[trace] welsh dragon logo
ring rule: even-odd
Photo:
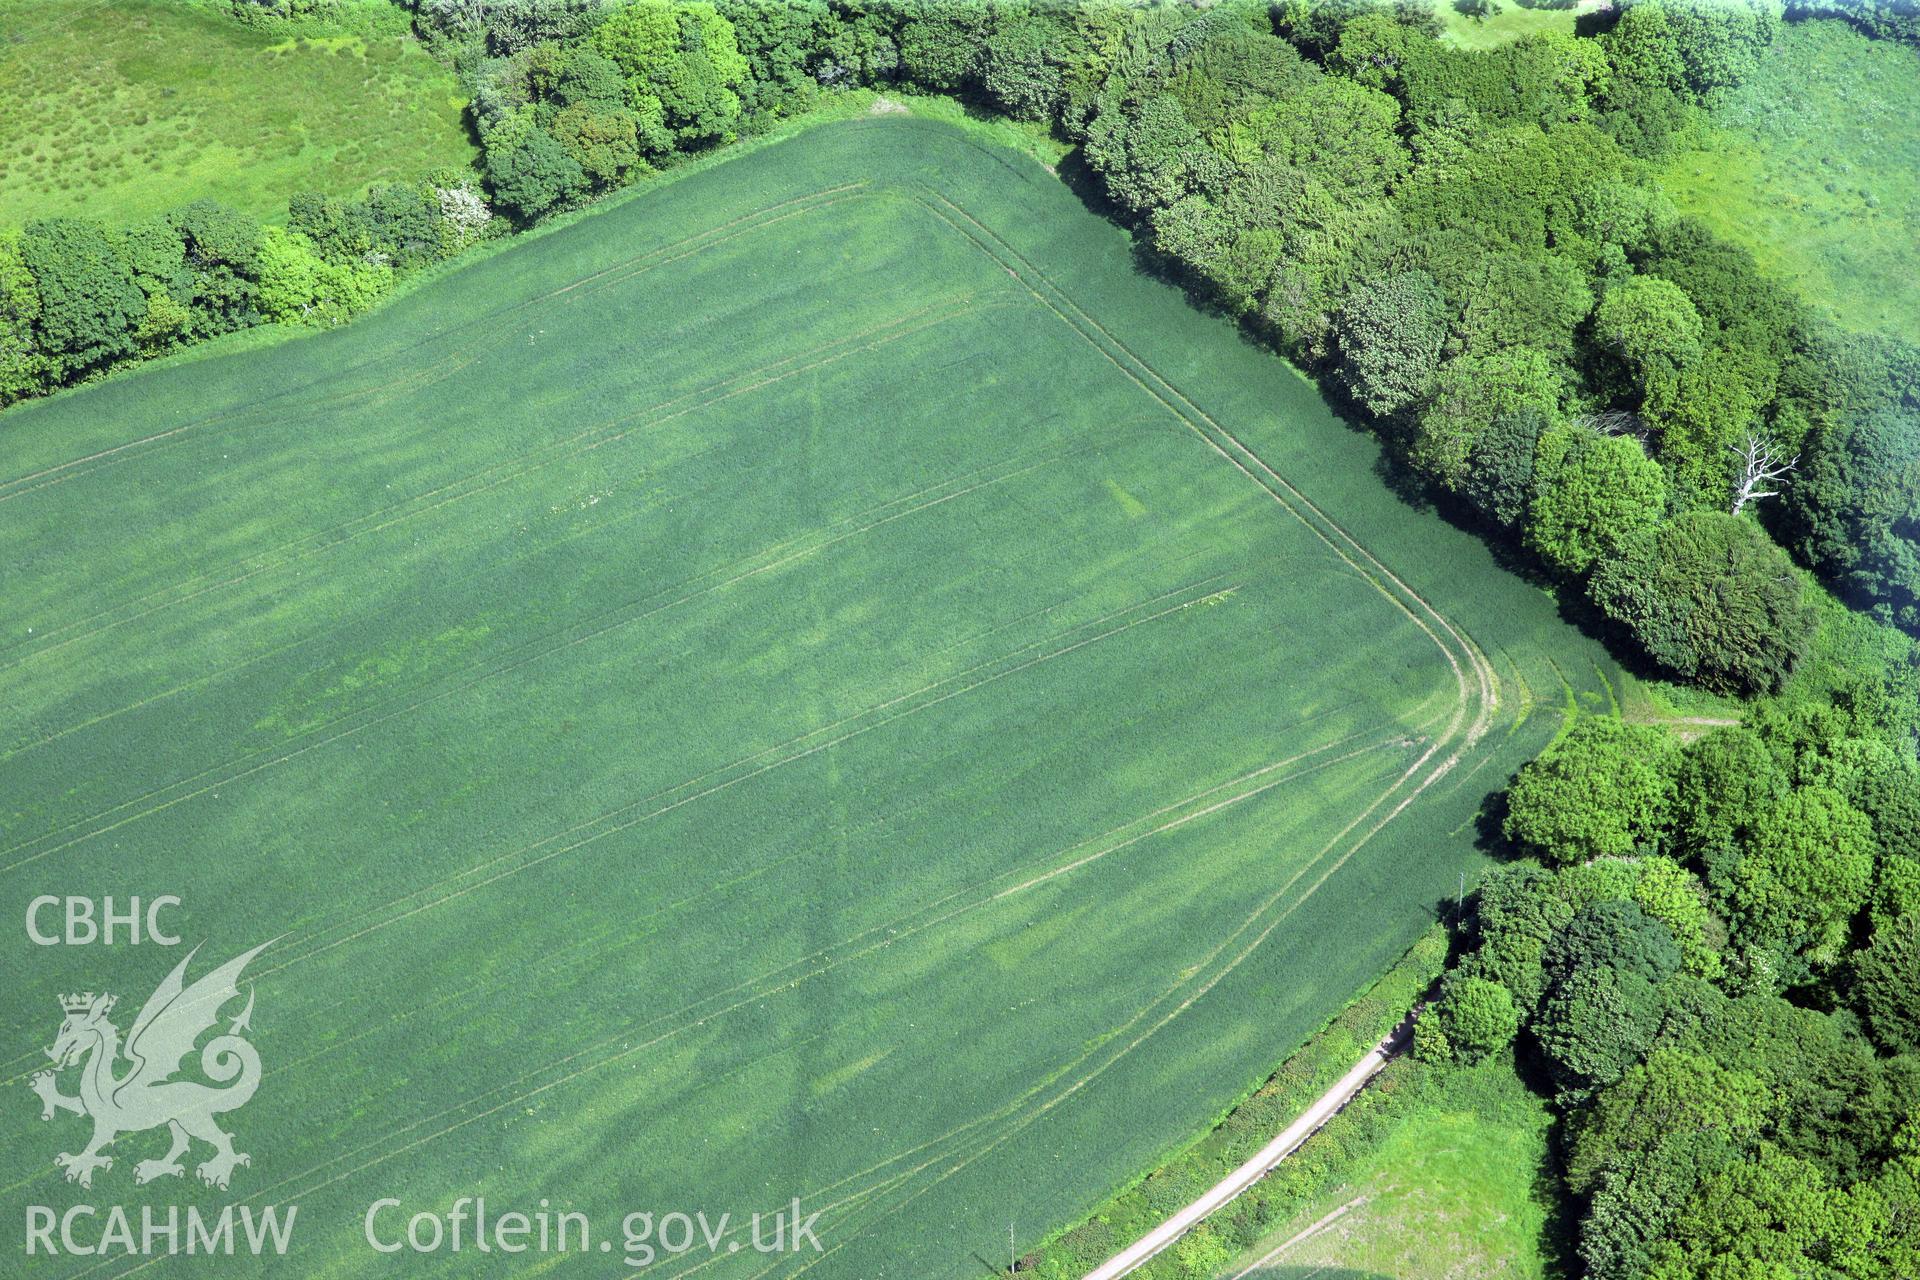
[[[250,1156],[234,1149],[232,1136],[220,1128],[214,1117],[238,1109],[251,1099],[262,1076],[258,1053],[242,1034],[249,1030],[254,1000],[250,988],[245,1009],[199,1051],[200,1072],[215,1085],[176,1077],[203,1034],[215,1026],[222,1008],[237,997],[240,972],[267,944],[260,945],[186,986],[182,980],[199,947],[182,960],[144,1003],[122,1046],[120,1032],[109,1017],[117,997],[90,992],[60,997],[65,1017],[53,1046],[45,1051],[55,1066],[34,1076],[30,1084],[43,1101],[43,1121],[62,1110],[93,1119],[92,1139],[79,1154],[61,1153],[54,1159],[69,1181],[89,1188],[96,1170],[110,1170],[114,1159],[102,1152],[121,1135],[167,1126],[172,1146],[162,1158],[139,1160],[134,1169],[136,1184],[185,1173],[181,1160],[195,1138],[215,1150],[195,1171],[204,1183],[226,1190],[235,1167],[250,1164]],[[78,1097],[59,1093],[56,1074],[80,1066]]]

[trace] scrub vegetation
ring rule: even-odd
[[[0,0],[0,235],[52,216],[85,216],[118,226],[164,213],[196,198],[210,198],[254,216],[277,221],[295,191],[314,190],[350,198],[377,181],[420,177],[440,168],[468,169],[475,154],[462,118],[464,98],[455,74],[427,53],[398,10],[384,3],[358,3],[340,10],[332,23],[244,28],[218,9],[172,0],[115,0],[109,5],[60,0]]]

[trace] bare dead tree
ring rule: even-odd
[[[1776,454],[1777,444],[1763,432],[1748,432],[1744,445],[1727,447],[1739,458],[1741,474],[1731,512],[1738,515],[1748,503],[1779,495],[1781,490],[1763,487],[1779,483],[1798,466],[1799,454],[1783,462]]]
[[[1646,444],[1650,433],[1647,423],[1639,414],[1624,410],[1607,410],[1580,415],[1575,420],[1576,424],[1605,435],[1629,436]]]

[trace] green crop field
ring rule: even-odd
[[[350,196],[375,180],[417,178],[436,166],[467,166],[475,154],[461,117],[460,90],[453,74],[401,33],[312,39],[255,31],[173,0],[116,0],[109,5],[68,0],[0,0],[0,231],[39,217],[81,214],[120,224],[209,196],[265,218],[283,217],[289,194],[305,189]]]
[[[358,323],[243,356],[172,362],[0,415],[0,877],[14,894],[179,894],[175,925],[210,965],[275,938],[253,967],[264,1084],[230,1123],[253,1158],[227,1192],[169,1183],[167,1199],[300,1205],[289,1275],[626,1275],[618,1256],[374,1255],[360,1226],[376,1199],[444,1212],[457,1196],[586,1211],[600,1240],[629,1212],[818,1210],[823,1255],[687,1254],[645,1275],[964,1278],[1004,1264],[1010,1222],[1023,1248],[1193,1136],[1388,964],[1477,870],[1474,814],[1577,701],[1609,706],[1614,668],[1472,535],[1401,503],[1374,470],[1377,444],[1335,419],[1304,380],[1133,267],[1128,241],[1035,162],[938,123],[880,116],[823,127],[645,192],[436,281]],[[43,950],[12,929],[1,944],[0,1139],[19,1170],[0,1206],[137,1203],[130,1166],[165,1147],[159,1134],[127,1136],[88,1192],[62,1182],[52,1160],[84,1139],[75,1116],[42,1123],[27,1084],[59,1022],[59,990],[116,991],[126,1020],[180,955],[154,946]],[[119,1277],[135,1262],[57,1258],[32,1275]],[[204,1261],[178,1258],[142,1275],[202,1274]]]
[[[1676,154],[1663,168],[1660,181],[1683,211],[1702,217],[1718,233],[1748,248],[1764,268],[1854,329],[1881,329],[1920,340],[1920,291],[1889,287],[1889,281],[1911,281],[1920,269],[1920,97],[1912,91],[1920,57],[1910,45],[1869,39],[1836,19],[1784,24],[1756,74],[1718,105],[1696,147]]]

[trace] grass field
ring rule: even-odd
[[[1536,1280],[1552,1272],[1545,1243],[1549,1223],[1538,1188],[1548,1159],[1549,1107],[1521,1083],[1508,1060],[1440,1072],[1402,1065],[1393,1069],[1431,1075],[1390,1100],[1384,1138],[1292,1219],[1272,1232],[1268,1240],[1223,1272],[1223,1280],[1358,1280],[1389,1276],[1395,1280]]]
[[[87,215],[117,224],[167,210],[199,197],[213,197],[268,219],[284,218],[288,196],[304,189],[350,196],[376,180],[419,177],[439,166],[467,166],[475,155],[462,120],[459,87],[452,74],[411,40],[397,34],[306,39],[251,30],[215,15],[163,0],[115,0],[108,5],[72,0],[0,0],[0,230],[46,215]]]
[[[1483,16],[1476,16],[1462,9],[1456,0],[1432,0],[1434,11],[1441,23],[1445,41],[1469,49],[1490,49],[1532,35],[1555,31],[1570,35],[1574,33],[1579,16],[1594,7],[1594,0],[1567,0],[1563,3],[1517,3],[1513,0],[1499,0],[1493,13]]]
[[[585,1210],[608,1234],[625,1211],[820,1209],[824,1257],[723,1256],[701,1276],[968,1277],[1068,1220],[1203,1128],[1398,955],[1479,864],[1471,836],[1480,800],[1550,736],[1570,699],[1605,705],[1612,666],[1470,535],[1401,505],[1374,472],[1375,444],[1334,420],[1306,382],[1132,267],[1128,242],[1034,162],[941,125],[894,116],[827,126],[660,187],[455,273],[346,328],[239,357],[177,362],[0,415],[0,829],[5,911],[41,893],[181,895],[180,929],[215,961],[263,941],[253,1025],[268,1077],[233,1125],[253,1157],[231,1198],[301,1205],[293,1275],[392,1274],[359,1234],[372,1200],[443,1210],[459,1195]],[[59,1181],[51,1157],[79,1144],[74,1118],[44,1126],[25,1083],[58,1021],[57,991],[112,989],[133,1009],[177,957],[150,947],[49,952],[10,930],[0,942],[0,1145],[10,1155],[0,1209],[132,1199],[132,1149],[87,1193]],[[602,1255],[515,1266],[469,1253],[406,1259],[410,1275],[624,1274]],[[133,1264],[58,1259],[32,1274],[120,1276]],[[229,1197],[170,1184],[168,1201]],[[704,1253],[645,1272],[685,1276]]]
[[[1763,268],[1856,329],[1883,329],[1920,341],[1920,290],[1887,287],[1889,281],[1912,280],[1920,270],[1920,100],[1911,88],[1920,71],[1920,53],[1894,41],[1872,41],[1836,19],[1785,24],[1758,72],[1718,107],[1697,146],[1676,155],[1663,169],[1660,181],[1683,211],[1698,215],[1725,237],[1752,250]]]

